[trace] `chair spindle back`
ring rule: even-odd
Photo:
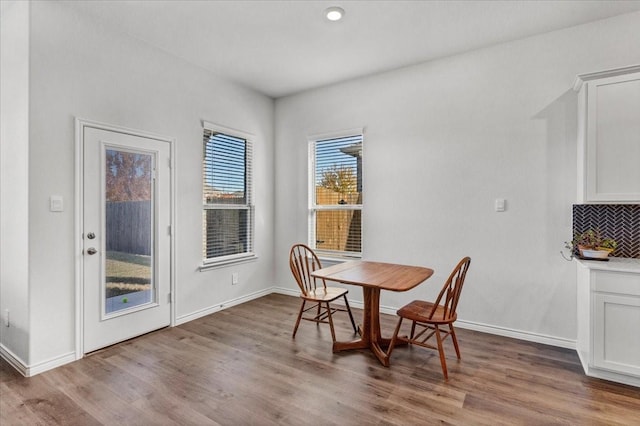
[[[290,251],[290,268],[303,294],[306,295],[311,292],[316,290],[318,279],[311,276],[311,272],[322,268],[321,264],[319,259],[312,249],[303,244],[294,244]],[[326,287],[324,280],[318,280],[322,282],[323,287]]]
[[[464,257],[457,265],[451,273],[444,285],[435,302],[429,317],[430,319],[441,320],[449,320],[455,315],[458,303],[467,272],[471,261],[470,257]],[[442,317],[438,311],[438,316],[434,317],[437,311],[439,305],[443,306]]]

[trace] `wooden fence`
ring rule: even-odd
[[[361,245],[360,241],[361,231],[361,211],[357,210],[323,210],[316,213],[316,245],[317,249],[344,251],[352,251],[357,252],[361,251]],[[317,185],[316,190],[316,204],[323,205],[359,204],[359,194],[341,194]]]
[[[151,201],[125,201],[121,202],[106,202],[106,250],[142,255],[151,255],[152,233],[152,210]]]

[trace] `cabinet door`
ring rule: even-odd
[[[600,368],[640,377],[640,297],[610,294],[606,293],[594,293],[593,342],[593,366]]]
[[[587,85],[587,129],[586,152],[586,202],[603,201],[640,202],[640,72],[592,80]]]

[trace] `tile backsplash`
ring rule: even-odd
[[[573,206],[573,233],[581,233],[591,229],[599,229],[605,237],[613,238],[618,243],[618,247],[610,256],[617,257],[640,258],[640,204],[577,204]]]

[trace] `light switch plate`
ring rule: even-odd
[[[55,195],[51,195],[50,198],[50,211],[53,212],[62,212],[64,209],[64,205],[62,196]]]
[[[498,212],[504,212],[506,209],[506,200],[504,199],[499,198],[495,200],[495,211]]]

